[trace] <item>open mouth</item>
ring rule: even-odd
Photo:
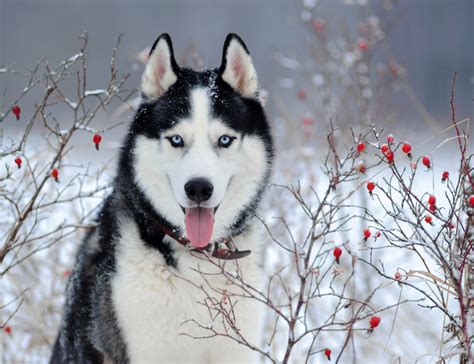
[[[219,206],[212,208],[207,208],[199,206],[188,208],[181,207],[185,215],[185,220],[186,234],[193,247],[200,249],[207,247],[212,236],[214,225],[214,215]]]

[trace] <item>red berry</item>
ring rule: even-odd
[[[365,173],[367,169],[364,163],[360,163],[358,167],[358,171],[361,173]]]
[[[99,150],[99,145],[102,139],[101,135],[97,134],[96,133],[93,137],[93,142],[95,145],[96,150]]]
[[[367,188],[370,193],[374,190],[376,186],[374,182],[368,182],[367,184]]]
[[[370,238],[371,234],[370,230],[367,228],[366,228],[363,233],[364,234],[364,238],[366,239]]]
[[[12,327],[8,325],[6,325],[3,329],[6,334],[11,334],[12,332]]]
[[[394,276],[395,280],[397,280],[397,281],[401,279],[401,274],[398,272],[396,272]]]
[[[309,126],[314,124],[314,120],[310,117],[303,117],[302,121],[305,126]]]
[[[18,105],[14,105],[12,108],[12,112],[15,116],[18,121],[20,119],[21,109]]]
[[[402,147],[402,151],[407,154],[411,152],[411,145],[407,142],[405,142]]]
[[[336,263],[339,263],[339,258],[341,257],[342,253],[342,249],[338,247],[336,247],[333,252],[334,258],[335,256]]]
[[[434,195],[430,195],[428,199],[428,203],[431,205],[435,205],[436,203],[436,197]]]
[[[22,159],[20,157],[16,157],[14,161],[18,167],[18,169],[20,169],[22,164]]]
[[[328,360],[331,360],[330,355],[331,357],[331,351],[328,347],[327,349],[325,349],[324,353]]]
[[[455,227],[453,223],[451,222],[448,223],[448,228],[450,229],[454,229]]]
[[[378,239],[381,235],[381,232],[379,231],[377,231],[376,236]]]
[[[432,222],[432,217],[428,215],[428,216],[425,217],[425,222],[429,224],[433,223]]]
[[[442,175],[442,182],[446,181],[449,177],[449,173],[448,171],[444,171]]]
[[[469,198],[469,203],[471,207],[474,207],[474,195],[471,195]]]
[[[359,142],[357,146],[357,152],[359,152],[359,153],[364,151],[365,149],[365,143],[361,142]]]
[[[397,77],[399,74],[399,67],[396,63],[392,62],[390,62],[389,65],[389,69],[393,77]]]
[[[430,204],[428,208],[429,208],[429,209],[433,214],[436,210],[436,207],[437,206],[433,205]]]
[[[59,172],[57,168],[53,168],[51,172],[51,175],[55,180],[57,183],[59,180]]]
[[[394,143],[394,138],[393,134],[389,134],[387,137],[387,142],[390,144]]]
[[[366,40],[362,38],[360,40],[359,38],[358,44],[358,48],[363,51],[366,51],[368,48],[368,44]]]
[[[394,153],[390,150],[385,153],[385,158],[386,156],[387,160],[389,163],[393,163],[394,159]]]
[[[298,93],[298,99],[302,101],[304,101],[306,98],[306,93],[302,88]]]
[[[386,144],[382,144],[381,149],[382,153],[384,153],[384,154],[388,152],[389,150],[389,146]]]
[[[326,26],[326,22],[324,19],[318,18],[313,21],[313,28],[315,32],[320,33],[324,31]]]
[[[380,316],[376,315],[375,315],[370,318],[370,328],[373,329],[377,327],[380,323],[381,319]]]
[[[429,157],[427,156],[423,156],[422,161],[423,165],[427,167],[429,169],[431,166],[431,161]]]

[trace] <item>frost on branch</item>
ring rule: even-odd
[[[82,160],[74,148],[83,140],[87,140],[87,145],[94,149],[90,141],[96,133],[104,134],[122,122],[109,120],[105,128],[97,129],[98,121],[106,117],[109,112],[128,102],[134,91],[125,89],[126,76],[119,76],[115,63],[115,56],[120,37],[112,53],[109,82],[100,89],[88,92],[87,61],[87,33],[80,35],[81,46],[78,53],[53,67],[45,59],[38,62],[29,72],[26,85],[19,95],[9,94],[7,89],[3,93],[3,108],[0,113],[0,127],[2,131],[0,147],[0,241],[1,313],[0,326],[5,334],[3,359],[7,361],[43,360],[49,356],[50,349],[56,334],[62,308],[64,285],[69,275],[73,253],[84,235],[94,224],[94,218],[104,196],[108,191],[110,178],[103,173],[108,167],[108,162],[92,164]],[[17,82],[22,82],[21,71],[8,68],[0,77],[11,77]]]

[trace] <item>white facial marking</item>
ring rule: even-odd
[[[136,181],[151,201],[156,210],[169,221],[184,230],[184,215],[180,207],[194,207],[196,203],[187,198],[184,187],[187,182],[195,178],[207,178],[212,184],[214,189],[211,198],[200,205],[212,208],[219,206],[215,216],[213,240],[227,235],[225,228],[230,226],[238,216],[239,212],[249,205],[257,192],[269,167],[264,143],[258,136],[244,136],[227,126],[220,120],[212,117],[211,112],[210,96],[207,89],[198,88],[191,91],[190,98],[191,109],[190,118],[181,120],[171,129],[165,131],[160,139],[151,139],[141,135],[137,138],[134,152],[135,158],[135,173]],[[222,134],[237,138],[228,148],[218,147],[217,143]],[[183,139],[184,147],[174,148],[166,138],[177,134]]]

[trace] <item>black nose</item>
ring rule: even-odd
[[[213,186],[207,179],[201,178],[197,178],[191,180],[186,183],[184,187],[186,194],[190,200],[199,203],[206,201],[212,196],[213,190]]]

